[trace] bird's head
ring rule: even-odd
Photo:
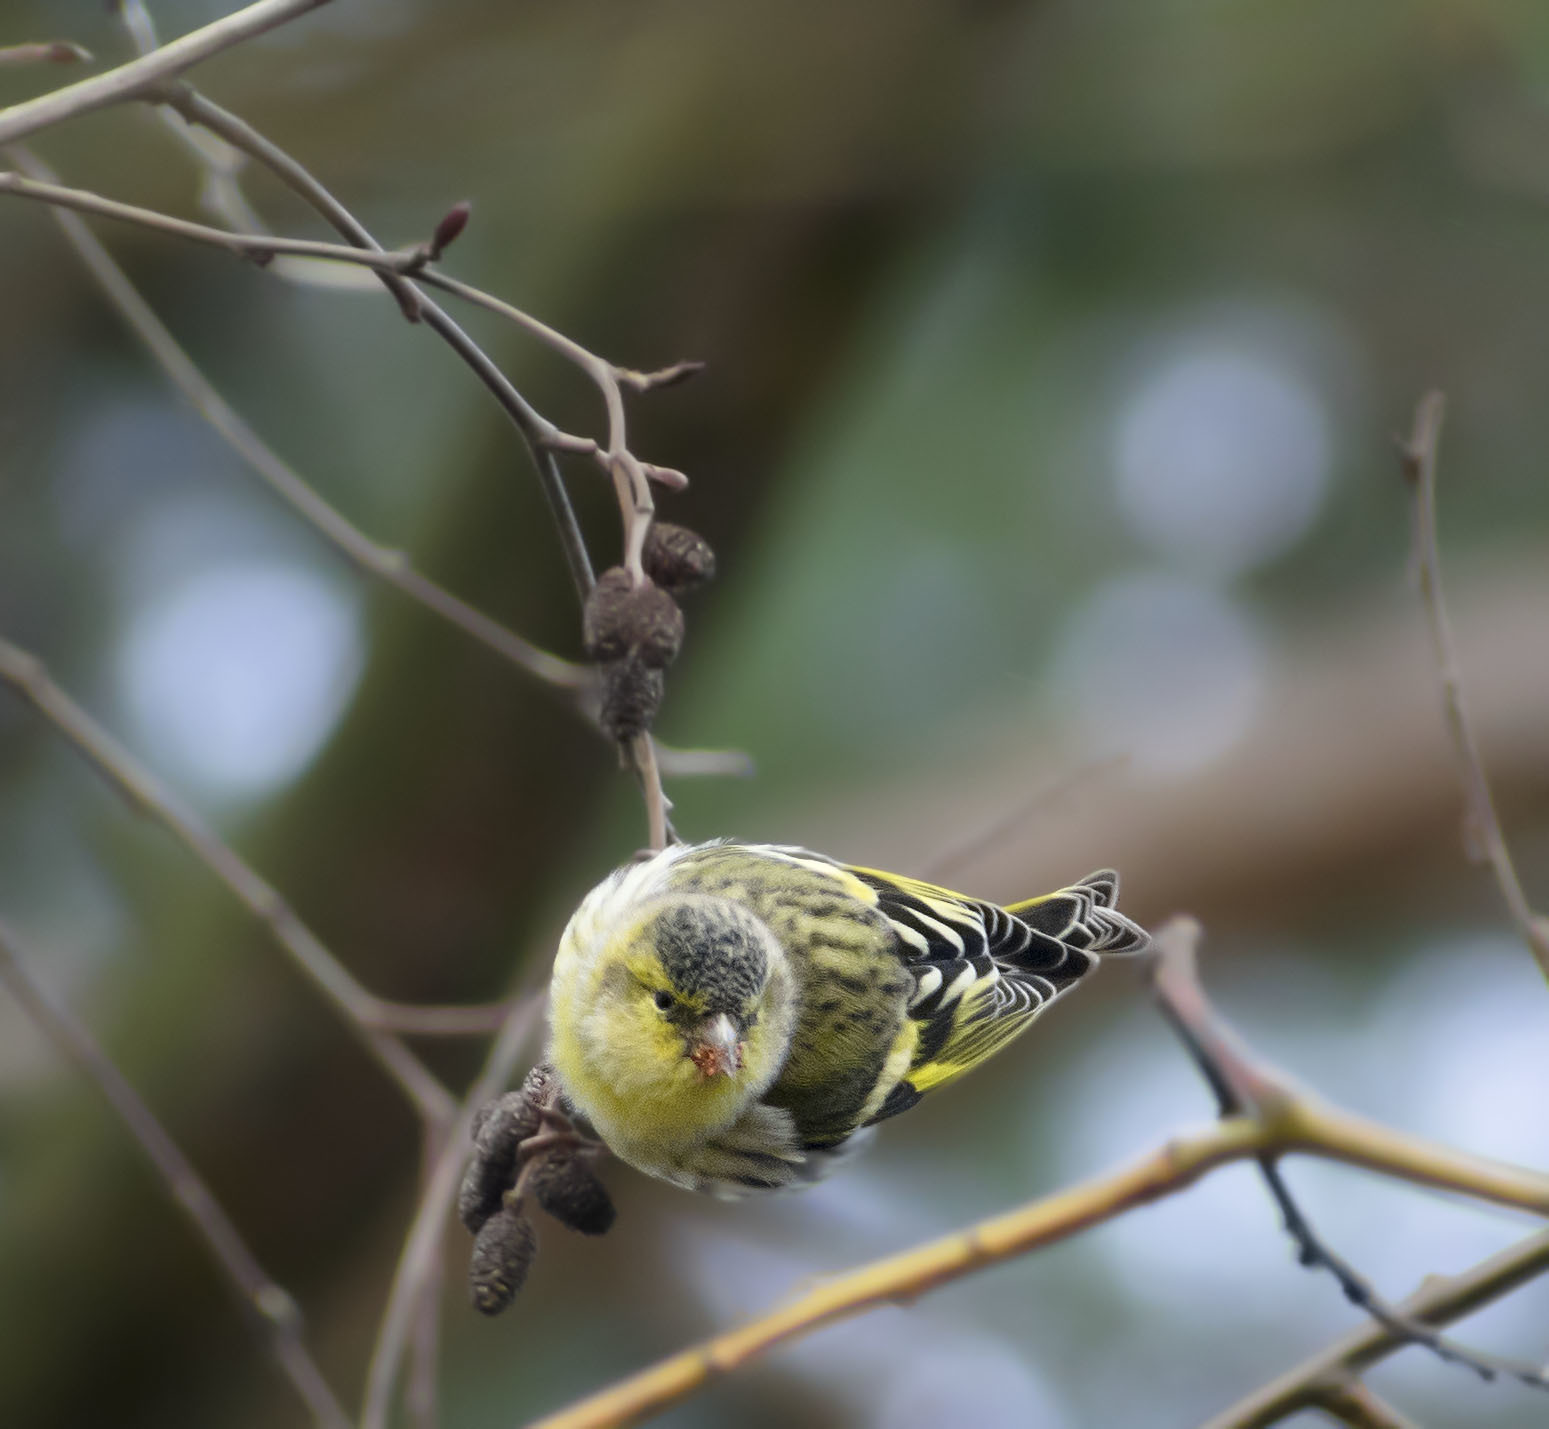
[[[668,899],[648,908],[628,935],[622,964],[630,978],[637,1019],[653,1029],[655,1041],[689,1066],[700,1082],[741,1081],[750,1070],[750,1043],[761,1042],[760,1031],[777,963],[783,973],[783,960],[767,927],[742,905],[723,899],[696,897]]]
[[[782,949],[768,927],[742,904],[721,898],[692,895],[662,897],[638,905],[628,918],[589,929],[572,926],[555,972],[554,1053],[572,1062],[571,1082],[606,1083],[612,1098],[629,1107],[632,1120],[658,1115],[707,1128],[727,1124],[773,1081],[785,1056],[794,1017],[793,983]]]

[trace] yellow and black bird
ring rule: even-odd
[[[587,896],[564,931],[551,982],[549,1056],[569,1103],[619,1158],[650,1174],[691,1189],[731,1196],[818,1178],[863,1128],[898,1113],[979,1064],[1020,1034],[1043,1009],[1093,969],[1100,955],[1139,952],[1149,941],[1143,929],[1115,910],[1118,874],[1100,871],[1066,888],[1004,908],[913,879],[844,864],[806,849],[726,841],[669,848],[646,861],[620,868]]]

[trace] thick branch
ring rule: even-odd
[[[145,89],[173,78],[199,62],[320,7],[328,0],[257,0],[241,10],[190,33],[120,67],[0,111],[0,144],[11,143],[67,119],[138,97]]]
[[[207,1184],[86,1028],[65,1009],[53,1006],[27,969],[14,934],[0,922],[0,980],[42,1033],[95,1083],[114,1108],[232,1286],[246,1314],[317,1423],[327,1429],[344,1429],[350,1422],[302,1340],[300,1313],[292,1297],[263,1270]]]
[[[1522,888],[1496,813],[1484,762],[1467,707],[1459,662],[1442,590],[1435,504],[1437,456],[1445,405],[1441,392],[1429,392],[1418,405],[1410,438],[1400,444],[1403,470],[1413,498],[1413,567],[1424,608],[1443,701],[1444,716],[1458,762],[1465,804],[1465,829],[1470,848],[1489,863],[1512,920],[1545,975],[1549,979],[1549,921],[1533,912]]]
[[[672,1404],[782,1343],[876,1306],[913,1299],[929,1290],[995,1264],[1057,1242],[1138,1206],[1185,1188],[1214,1168],[1255,1154],[1268,1143],[1265,1129],[1246,1117],[1221,1122],[1207,1130],[1179,1136],[1125,1168],[1088,1181],[971,1228],[837,1276],[744,1327],[714,1337],[536,1423],[530,1429],[606,1429],[635,1422]]]
[[[880,1304],[912,1299],[932,1288],[1059,1241],[1144,1203],[1184,1190],[1209,1171],[1227,1163],[1295,1150],[1360,1166],[1402,1180],[1445,1188],[1549,1217],[1549,1176],[1476,1158],[1380,1127],[1288,1092],[1273,1115],[1228,1117],[1206,1131],[1180,1135],[1128,1167],[1086,1182],[969,1229],[837,1277],[745,1327],[712,1338],[538,1423],[533,1429],[602,1429],[632,1423],[700,1389],[711,1379],[735,1369],[778,1344]]]

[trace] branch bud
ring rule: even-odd
[[[462,201],[453,206],[442,218],[436,226],[429,244],[429,255],[432,261],[438,260],[443,251],[462,234],[471,216],[471,203]]]

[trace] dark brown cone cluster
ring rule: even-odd
[[[587,601],[583,616],[583,641],[586,655],[601,666],[600,724],[616,741],[625,742],[651,729],[664,692],[664,670],[678,655],[684,635],[684,616],[673,595],[706,581],[715,571],[714,555],[707,543],[693,531],[670,523],[652,522],[641,555],[645,579],[637,585],[622,565],[603,572]]]
[[[472,1302],[483,1314],[499,1314],[521,1289],[536,1253],[537,1236],[526,1206],[529,1196],[560,1223],[583,1234],[601,1235],[612,1226],[616,1213],[606,1190],[589,1165],[595,1145],[583,1141],[557,1110],[558,1087],[551,1069],[541,1065],[531,1070],[521,1087],[481,1107],[473,1122],[473,1153],[458,1194],[458,1216],[475,1237],[468,1275]],[[523,1151],[523,1144],[541,1136],[542,1142]]]

